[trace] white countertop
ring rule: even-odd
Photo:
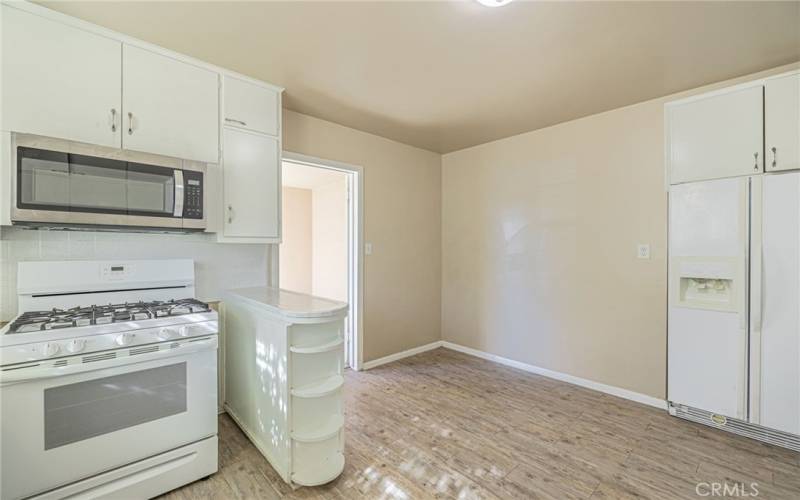
[[[281,289],[266,287],[250,287],[229,290],[225,293],[236,298],[241,298],[255,305],[260,306],[273,313],[290,318],[307,318],[335,316],[346,313],[348,307],[347,303],[332,300],[301,293]]]

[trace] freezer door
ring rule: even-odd
[[[668,397],[670,401],[741,419],[746,418],[747,362],[747,276],[749,201],[750,178],[733,178],[671,186],[669,217],[670,263],[668,329]]]
[[[751,353],[754,422],[764,426],[800,435],[800,172],[764,176],[761,221],[762,247],[760,295],[752,297],[754,314]]]

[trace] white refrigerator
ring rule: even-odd
[[[668,383],[668,397],[672,414],[800,450],[800,284],[800,172],[694,182],[670,186],[669,202]]]

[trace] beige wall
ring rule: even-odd
[[[283,120],[284,150],[361,166],[364,173],[364,220],[365,241],[373,243],[373,255],[365,256],[363,348],[364,360],[367,361],[439,340],[441,336],[441,155],[298,113],[285,110]]]
[[[282,187],[282,242],[280,246],[280,258],[279,269],[280,287],[290,290],[312,294],[312,191],[308,189],[289,187]]]
[[[346,174],[341,173],[338,180],[316,187],[312,191],[312,295],[343,301],[348,301],[348,278],[347,274],[348,240],[347,187]]]
[[[662,398],[666,397],[666,259],[667,207],[664,183],[663,98],[443,155],[443,225],[442,327],[443,339],[515,360]],[[651,260],[636,259],[636,243],[651,244]]]

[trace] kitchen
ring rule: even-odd
[[[670,64],[697,79],[640,78],[644,93],[534,123],[505,107],[506,125],[434,137],[342,109],[305,107],[313,74],[267,72],[210,49],[234,29],[210,26],[273,15],[287,23],[348,13],[350,23],[390,23],[391,14],[410,19],[425,11],[445,26],[449,17],[487,18],[487,29],[525,29],[514,13],[532,23],[541,16],[621,15],[611,4],[550,6],[518,2],[491,9],[473,2],[362,6],[277,3],[177,5],[2,2],[2,160],[0,164],[0,321],[9,322],[0,338],[2,418],[2,498],[292,497],[367,498],[594,496],[695,497],[707,482],[756,486],[765,498],[796,498],[800,442],[800,341],[796,335],[798,263],[793,244],[799,221],[774,213],[796,213],[800,102],[796,5],[634,6],[625,16],[666,16],[701,32],[707,22],[729,37],[750,17],[763,16],[779,35],[748,34],[749,52],[734,59],[724,47],[710,46],[702,61]],[[362,295],[345,303],[277,289],[281,234],[281,159],[286,153],[363,169]],[[348,313],[357,311],[357,349],[350,369],[345,367]],[[171,35],[169,28],[189,15],[208,36]],[[700,72],[712,56],[728,61]],[[488,120],[491,113],[477,104],[473,112]]]

